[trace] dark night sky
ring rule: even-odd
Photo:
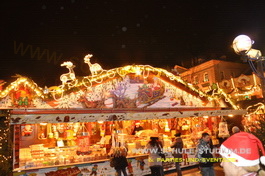
[[[77,76],[90,75],[88,65],[83,63],[84,56],[89,53],[94,55],[91,60],[92,64],[96,62],[102,65],[103,69],[109,69],[130,64],[145,64],[157,67],[170,67],[192,58],[210,56],[220,57],[224,55],[237,59],[230,46],[234,38],[239,34],[246,34],[256,41],[255,47],[259,49],[265,49],[265,2],[243,1],[214,1],[164,0],[86,0],[45,0],[41,1],[35,0],[28,1],[24,0],[10,1],[6,0],[0,4],[1,20],[0,32],[1,36],[0,55],[1,59],[0,70],[0,78],[9,81],[13,75],[20,74],[31,78],[41,86],[49,86],[61,84],[58,76],[69,71],[64,67],[59,66],[63,61],[72,60],[76,66],[75,71]],[[42,57],[33,54],[38,48]],[[53,53],[57,61],[49,61]],[[24,53],[19,46],[23,46]]]

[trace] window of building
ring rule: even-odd
[[[194,76],[194,84],[198,84],[199,83],[199,79],[198,76]]]
[[[223,80],[225,79],[224,72],[221,71],[220,74],[220,79]]]
[[[209,82],[209,76],[207,72],[205,73],[204,74],[204,82]]]

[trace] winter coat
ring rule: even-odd
[[[113,158],[113,162],[115,170],[119,170],[127,167],[128,165],[127,158],[124,156],[118,156],[120,157],[115,157]]]
[[[200,139],[198,145],[197,144],[196,154],[196,158],[200,159],[199,160],[199,165],[202,167],[209,167],[213,166],[213,162],[207,162],[203,160],[206,158],[213,158],[212,151],[212,149],[209,143],[210,142],[206,142],[202,139]]]
[[[182,158],[183,142],[181,137],[176,137],[174,140],[172,146],[171,144],[171,148],[174,148],[173,154],[174,158]]]
[[[148,143],[146,146],[146,148],[149,152],[148,163],[149,167],[154,166],[162,166],[162,163],[161,158],[158,153],[159,149],[158,146],[153,146]],[[153,151],[158,151],[156,152]]]

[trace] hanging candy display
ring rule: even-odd
[[[77,135],[77,154],[80,155],[86,155],[92,153],[89,151],[90,141],[90,135],[84,123],[80,126],[80,129]]]

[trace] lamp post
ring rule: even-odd
[[[232,46],[235,52],[239,55],[241,55],[241,60],[242,58],[243,62],[248,62],[252,70],[260,79],[262,93],[263,97],[263,101],[265,102],[265,87],[264,64],[265,57],[263,56],[262,55],[260,50],[254,49],[252,48],[252,44],[254,44],[254,42],[251,38],[246,35],[239,35],[234,39],[233,44]],[[253,62],[254,60],[257,64],[257,69],[255,66]]]

